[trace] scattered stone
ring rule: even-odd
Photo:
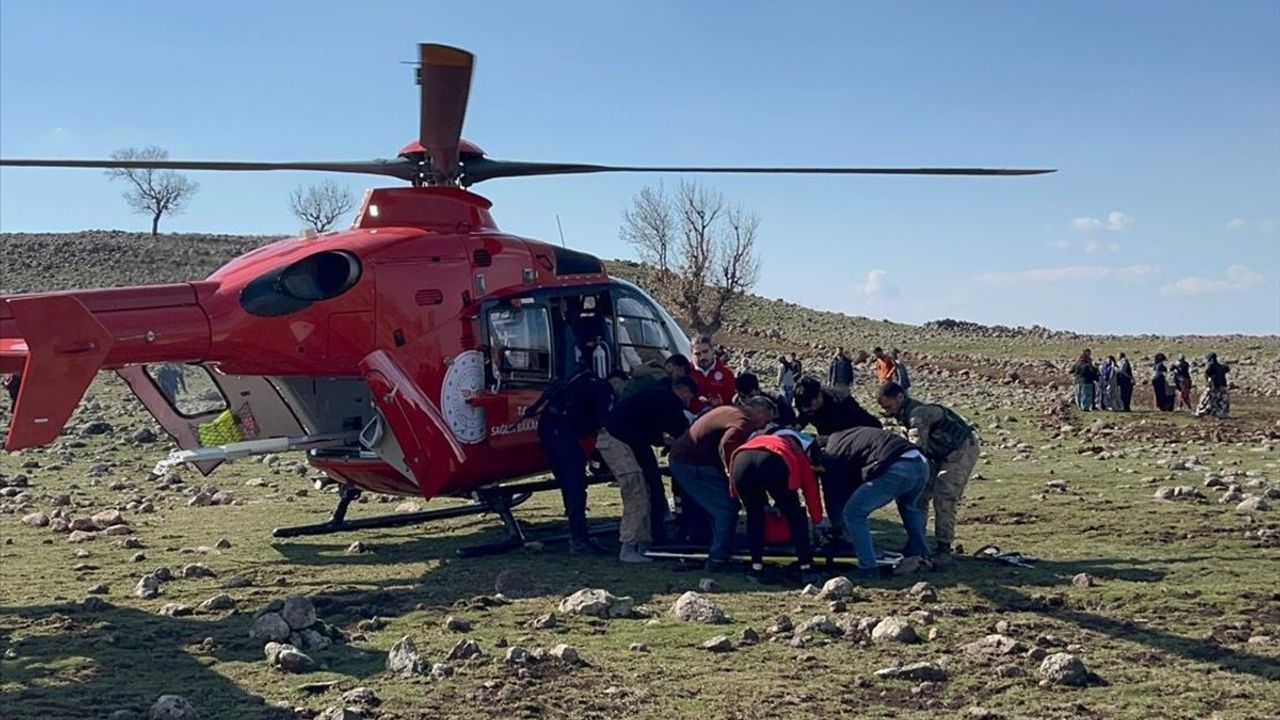
[[[104,595],[109,593],[109,585],[102,583],[94,585],[87,590],[87,593],[93,595]]]
[[[371,720],[374,716],[361,707],[348,707],[341,705],[335,705],[325,709],[318,714],[314,716],[314,720]],[[295,717],[304,717],[305,715],[294,713]]]
[[[1072,582],[1073,586],[1080,588],[1087,588],[1092,587],[1095,583],[1094,578],[1086,573],[1078,573],[1073,577]]]
[[[136,711],[129,709],[114,710],[110,715],[107,716],[107,720],[143,720],[141,715]]]
[[[108,509],[95,514],[91,518],[92,522],[99,528],[104,528],[116,525],[126,524],[124,519],[120,511],[115,509]]]
[[[830,636],[838,636],[843,634],[842,630],[825,616],[817,615],[803,622],[794,628],[796,635],[800,635],[808,633],[815,632]]]
[[[1028,650],[1025,654],[1026,657],[1034,662],[1040,662],[1049,654],[1043,648],[1035,647]]]
[[[913,623],[923,625],[932,625],[935,621],[935,617],[933,613],[925,610],[917,610],[909,614],[909,620]]]
[[[671,614],[682,621],[709,624],[717,624],[727,622],[727,618],[722,608],[711,599],[689,590],[683,594],[676,600],[671,609]]]
[[[363,543],[357,540],[351,543],[344,552],[349,555],[357,555],[362,554],[368,551]]]
[[[1270,505],[1260,496],[1248,496],[1236,506],[1236,511],[1241,513],[1266,511],[1270,509]]]
[[[193,611],[191,607],[180,603],[171,602],[166,604],[160,609],[159,614],[171,617],[183,617],[192,615]]]
[[[934,662],[917,662],[907,665],[890,667],[876,671],[875,676],[885,678],[897,678],[921,682],[941,682],[947,680],[947,672]]]
[[[311,600],[303,596],[292,595],[286,598],[280,615],[292,630],[302,630],[315,624],[317,619],[315,608]]]
[[[1021,666],[1014,664],[1009,664],[998,667],[996,673],[997,677],[1008,679],[1024,677],[1027,673]]]
[[[816,596],[820,599],[827,600],[833,600],[850,597],[854,592],[854,584],[847,577],[840,576],[829,579],[823,586]]]
[[[712,638],[702,643],[701,648],[714,652],[724,652],[731,651],[733,647],[731,640],[726,636],[720,635]]]
[[[214,547],[217,549],[223,550],[231,548],[232,544],[227,538],[223,537],[216,542]]]
[[[712,578],[700,578],[698,585],[698,589],[700,592],[709,593],[715,591],[717,588],[717,582]]]
[[[645,643],[631,643],[629,646],[629,651],[634,652],[641,653],[645,653],[649,652],[649,648]]]
[[[135,588],[135,595],[140,598],[147,599],[157,597],[161,592],[161,583],[159,577],[154,574],[147,574],[140,579]]]
[[[116,524],[108,527],[103,531],[106,536],[128,536],[133,533],[133,529],[129,526],[125,524]]]
[[[181,577],[188,579],[211,578],[216,577],[216,573],[207,566],[201,563],[192,563],[184,566],[180,572]]]
[[[236,602],[230,595],[224,594],[218,594],[206,600],[199,605],[199,609],[204,612],[215,612],[234,609],[236,606]]]
[[[585,615],[605,618],[630,617],[633,613],[634,600],[630,597],[617,597],[603,589],[582,589],[563,599],[558,607],[560,612],[572,615]]]
[[[875,642],[889,642],[916,643],[921,640],[914,629],[907,620],[894,616],[887,616],[877,623],[871,632],[871,639]]]
[[[50,523],[50,519],[47,513],[43,512],[37,512],[23,516],[21,522],[30,527],[47,527]]]
[[[143,547],[143,544],[141,540],[135,536],[129,536],[117,541],[117,545],[123,549],[138,549]]]
[[[519,664],[528,663],[530,656],[528,651],[521,647],[517,646],[513,646],[508,648],[504,656],[504,662],[511,664]]]
[[[427,665],[425,659],[420,655],[412,638],[406,635],[392,645],[387,657],[387,671],[392,674],[404,676],[422,674],[426,669]],[[431,671],[434,673],[434,666]]]
[[[481,655],[483,652],[479,645],[475,640],[469,639],[461,639],[453,648],[447,656],[447,660],[464,660]]]
[[[549,652],[550,656],[565,663],[572,664],[582,664],[582,659],[577,649],[571,645],[562,643],[554,646]]]
[[[155,442],[157,438],[153,430],[147,427],[143,427],[134,432],[129,438],[132,442],[145,444]]]
[[[198,720],[199,714],[191,704],[182,696],[174,695],[161,695],[150,709],[150,720]]]
[[[549,614],[540,615],[531,622],[531,626],[535,629],[544,630],[555,628],[557,625],[557,619],[554,614],[548,613]]]
[[[1050,685],[1085,686],[1089,682],[1090,674],[1086,666],[1077,656],[1067,653],[1060,652],[1048,656],[1041,662],[1040,673],[1044,682]]]
[[[804,596],[818,596],[822,590],[815,585],[811,584],[808,584],[798,592]]]
[[[311,657],[295,647],[286,645],[276,656],[274,666],[285,672],[297,674],[312,672],[318,668],[317,664]]]
[[[93,531],[73,530],[68,537],[68,542],[75,543],[79,543],[91,541],[97,539],[97,533]]]
[[[938,598],[938,593],[936,588],[930,583],[921,581],[916,583],[909,589],[908,594],[912,597],[921,602],[936,602]]]
[[[229,578],[221,584],[221,587],[228,589],[242,588],[252,586],[253,582],[251,578],[241,575],[237,575]]]
[[[130,557],[131,562],[141,562],[146,560],[148,558],[144,552],[137,552]]]
[[[739,637],[740,643],[746,645],[753,645],[760,642],[760,636],[752,627],[747,627],[742,630]]]
[[[251,636],[258,638],[281,642],[286,641],[289,637],[291,630],[290,626],[279,613],[267,612],[256,618],[251,631]]]
[[[351,705],[367,707],[376,707],[381,705],[381,699],[374,691],[366,687],[356,687],[346,692],[341,695],[341,702],[345,705]]]
[[[828,608],[831,613],[842,613],[847,611],[847,603],[843,600],[834,600],[829,602],[828,603]]]
[[[450,615],[445,618],[444,626],[447,631],[458,633],[463,633],[470,632],[472,628],[472,624],[468,621],[453,615]]]
[[[444,679],[452,676],[454,672],[453,668],[450,664],[441,662],[431,665],[430,672],[430,676],[438,680]]]
[[[775,618],[774,623],[765,630],[766,634],[773,636],[779,635],[793,631],[794,627],[790,618],[785,615],[780,615]]]
[[[990,634],[979,640],[962,646],[960,651],[970,655],[988,655],[1001,656],[1008,655],[1022,651],[1023,647],[1017,640],[1001,634]]]

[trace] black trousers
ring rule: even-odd
[[[764,450],[753,449],[741,451],[734,457],[731,480],[746,512],[747,540],[753,563],[762,563],[768,498],[771,498],[788,523],[798,559],[802,565],[812,564],[809,524],[797,492],[789,489],[789,472],[785,461],[777,454]]]
[[[1126,412],[1131,411],[1131,404],[1134,388],[1133,382],[1126,383],[1122,382],[1119,385],[1122,407],[1121,409]]]
[[[590,539],[586,515],[587,495],[586,456],[573,429],[544,417],[538,427],[540,442],[549,462],[553,475],[559,486],[572,540],[579,541]]]

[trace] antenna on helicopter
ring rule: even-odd
[[[556,217],[557,226],[562,245],[562,247],[567,248],[559,214],[557,212]]]

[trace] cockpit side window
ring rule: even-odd
[[[522,307],[501,307],[490,310],[488,314],[490,357],[492,366],[502,383],[548,383],[553,377],[552,337],[547,309],[542,306]]]
[[[646,298],[627,289],[617,289],[615,303],[618,332],[617,342],[621,369],[630,373],[643,364],[654,362],[660,363],[675,352],[674,343],[658,313]]]

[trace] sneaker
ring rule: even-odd
[[[570,554],[584,556],[607,556],[612,554],[610,551],[593,538],[587,538],[570,540]]]
[[[648,563],[654,560],[644,555],[639,549],[637,545],[624,544],[619,553],[619,560],[624,563]]]
[[[913,574],[917,572],[926,565],[925,559],[918,556],[909,556],[904,558],[898,564],[894,570],[894,575],[906,575]]]

